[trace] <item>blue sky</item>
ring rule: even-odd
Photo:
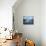
[[[32,19],[34,17],[32,16],[25,16],[22,18],[27,19]]]

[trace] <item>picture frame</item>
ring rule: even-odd
[[[26,25],[33,25],[34,23],[34,16],[23,16],[23,24]]]

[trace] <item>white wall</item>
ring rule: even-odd
[[[10,29],[12,28],[12,7],[16,1],[17,0],[0,0],[0,27],[6,27]]]
[[[19,31],[17,32],[22,32],[23,33],[25,38],[28,37],[26,38],[31,39],[35,41],[36,45],[37,46],[42,46],[40,45],[41,41],[41,33],[40,35],[41,31],[41,24],[40,26],[41,22],[40,24],[41,11],[41,0],[23,0],[23,2],[19,5],[18,5],[16,9],[16,7],[14,8],[15,12],[14,10],[15,22],[15,29]],[[23,16],[34,16],[34,25],[24,25],[23,22]],[[14,6],[16,6],[15,4]]]
[[[41,3],[41,37],[42,39],[41,38],[42,42],[42,46],[46,46],[46,0],[42,0]]]

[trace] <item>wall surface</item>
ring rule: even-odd
[[[41,24],[40,26],[41,23],[40,22],[41,18],[40,20],[41,14],[41,0],[23,0],[16,8],[16,5],[14,5],[14,10],[13,8],[14,12],[14,16],[15,22],[14,21],[15,25],[15,29],[19,31],[17,32],[22,32],[23,34],[24,39],[25,38],[34,40],[36,44],[36,46],[41,46]],[[23,22],[23,16],[34,16],[34,24],[32,25],[24,25]]]
[[[41,3],[41,34],[42,46],[46,46],[46,0],[42,0]]]
[[[6,28],[12,29],[12,7],[16,1],[17,0],[0,0],[0,27],[8,27]]]

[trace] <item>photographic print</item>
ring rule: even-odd
[[[34,24],[34,16],[23,16],[23,24],[28,24],[26,25],[30,24],[30,25]]]

